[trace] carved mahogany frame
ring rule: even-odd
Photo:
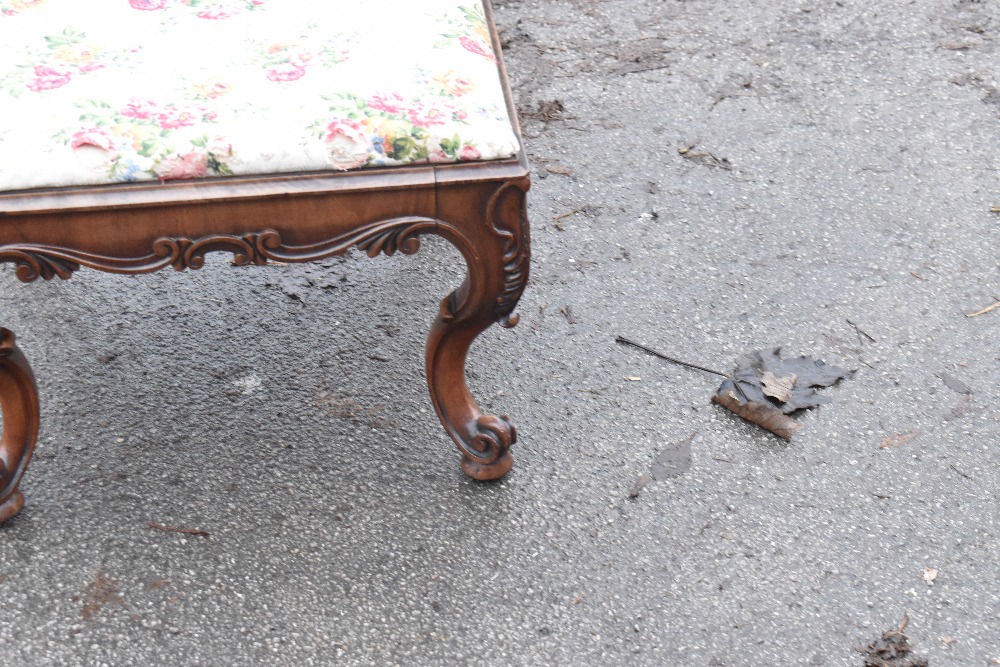
[[[498,479],[510,470],[516,431],[508,417],[484,414],[473,398],[465,382],[465,358],[474,339],[495,322],[510,328],[518,322],[514,310],[528,279],[530,241],[525,202],[529,173],[523,153],[512,160],[331,173],[325,172],[149,184],[131,184],[0,193],[0,261],[15,262],[17,277],[26,282],[57,277],[67,279],[82,267],[123,274],[146,273],[169,267],[179,270],[200,268],[208,251],[232,252],[236,264],[315,261],[358,247],[370,255],[417,252],[421,234],[437,234],[457,246],[469,270],[461,286],[443,299],[426,347],[426,372],[431,398],[442,424],[460,449],[464,473],[478,480]],[[0,408],[3,412],[3,432],[0,438],[0,522],[12,517],[24,504],[18,484],[34,449],[39,423],[38,397],[32,372],[9,330],[0,329]],[[507,92],[507,101],[512,120],[517,117]],[[501,52],[495,31],[493,48]]]

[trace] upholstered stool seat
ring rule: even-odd
[[[352,3],[305,0],[227,0],[220,2],[169,0],[45,0],[0,17],[0,191],[40,187],[393,166],[415,163],[505,159],[517,155],[518,142],[509,119],[481,5],[460,0],[374,0]]]
[[[492,322],[515,323],[512,312],[527,279],[528,241],[524,204],[527,171],[488,6],[476,0],[371,0],[353,3],[306,0],[0,0],[0,261],[15,262],[19,279],[68,277],[82,266],[125,274],[200,267],[208,250],[233,251],[237,264],[315,260],[359,247],[371,254],[417,251],[420,234],[437,233],[458,246],[470,267],[467,281],[444,301],[426,349],[428,381],[437,413],[463,455],[463,469],[478,480],[500,477],[509,469],[514,430],[507,418],[481,414],[465,385],[464,362],[471,341]],[[38,406],[31,370],[6,329],[0,339],[0,392],[4,430],[0,453],[0,521],[18,512],[23,501],[17,487],[38,433]]]

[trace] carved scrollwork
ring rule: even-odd
[[[255,243],[257,234],[247,234],[242,237],[228,236],[211,236],[193,241],[188,239],[158,239],[159,243],[167,244],[173,241],[177,243],[181,251],[173,263],[174,268],[179,271],[187,268],[195,270],[203,268],[205,260],[205,255],[210,252],[217,251],[229,252],[233,254],[233,264],[241,266],[252,264],[263,265],[266,259],[259,255]]]
[[[510,329],[518,323],[519,317],[513,311],[523,292],[527,281],[530,258],[530,244],[527,228],[526,210],[524,196],[529,184],[523,179],[505,182],[492,196],[487,207],[488,220],[495,232],[503,238],[503,268],[504,280],[502,292],[496,297],[495,313],[501,325]],[[501,221],[503,216],[499,214],[499,208],[504,198],[512,195],[519,197],[520,217],[518,223],[521,229],[515,230],[508,229]]]
[[[441,302],[439,315],[445,323],[461,319],[473,314],[468,309],[482,306],[480,289],[487,290],[492,320],[508,328],[516,326],[520,317],[513,312],[526,286],[530,262],[530,243],[524,194],[528,188],[527,179],[512,179],[501,184],[488,199],[485,208],[487,229],[499,240],[477,246],[480,228],[470,235],[463,224],[445,221],[440,222],[438,233],[452,241],[462,252],[468,264],[470,280],[459,289],[452,292]],[[487,275],[499,277],[499,284],[482,282]],[[479,226],[481,221],[471,217],[472,224]]]
[[[497,298],[496,313],[499,319],[500,324],[506,328],[511,328],[517,325],[520,319],[519,315],[513,311],[526,285],[527,277],[528,255],[515,240],[507,240],[504,246],[504,272],[505,278],[503,291]]]
[[[468,445],[460,447],[462,453],[472,461],[480,465],[490,465],[506,454],[517,438],[516,428],[507,415],[496,416],[492,415],[481,415],[476,422],[476,434],[471,440]]]
[[[299,262],[314,261],[342,253],[355,246],[373,258],[381,253],[391,256],[398,251],[404,254],[414,254],[420,247],[418,235],[436,230],[437,222],[429,218],[417,216],[406,216],[368,224],[350,232],[325,242],[303,246],[284,246],[277,231],[269,230],[255,235],[254,244],[259,257],[278,261]]]
[[[411,255],[417,252],[420,246],[419,233],[422,229],[419,225],[392,227],[383,231],[379,231],[368,238],[361,240],[356,244],[359,249],[366,252],[370,257],[374,257],[381,253],[391,256],[398,251],[404,254]]]
[[[321,243],[301,246],[284,245],[279,232],[272,229],[240,236],[223,234],[193,239],[183,237],[173,238],[162,237],[153,241],[150,253],[141,257],[127,258],[105,256],[72,249],[36,244],[11,244],[0,246],[0,260],[17,264],[16,275],[22,281],[31,282],[39,278],[48,280],[56,277],[67,279],[82,266],[109,272],[129,274],[150,273],[172,265],[177,270],[203,268],[206,253],[216,251],[231,252],[237,265],[264,265],[268,259],[286,262],[308,262],[344,253],[354,245],[373,257],[381,253],[392,255],[396,253],[413,254],[420,248],[419,235],[436,230],[437,223],[433,219],[415,216],[406,216],[369,224]]]
[[[20,249],[14,248],[3,253],[2,258],[17,262],[16,275],[22,282],[32,282],[40,277],[46,280],[50,280],[57,276],[63,279],[69,279],[74,271],[79,270],[81,264],[60,256],[29,248]]]

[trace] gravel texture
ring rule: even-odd
[[[933,667],[1000,665],[1000,386],[1000,311],[966,317],[1000,299],[1000,147],[1000,4],[987,0],[717,2],[713,0],[506,0],[495,7],[532,166],[533,273],[517,329],[487,331],[474,346],[468,378],[485,409],[510,414],[519,427],[515,469],[503,483],[481,484],[464,479],[423,387],[423,343],[440,298],[462,279],[461,257],[443,241],[429,238],[416,256],[369,259],[356,253],[315,266],[235,267],[218,255],[201,271],[123,277],[82,270],[69,282],[19,284],[9,266],[0,270],[1,323],[15,331],[38,376],[44,411],[42,437],[24,484],[26,510],[0,529],[0,642],[3,665],[677,665],[681,666],[862,665],[860,650],[909,613],[909,642]],[[707,402],[720,381],[614,343],[620,333],[686,361],[728,371],[740,353],[775,345],[857,371],[854,377],[822,392],[834,402],[800,417],[805,429],[788,444]],[[152,530],[148,522],[208,531],[209,537]],[[659,461],[659,474],[630,498],[630,488]]]

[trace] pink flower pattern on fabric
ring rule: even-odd
[[[263,0],[114,0],[111,4],[150,31],[140,38],[132,30],[113,41],[97,16],[91,20],[83,11],[67,12],[75,24],[0,45],[0,116],[14,109],[25,119],[34,105],[59,122],[41,125],[52,143],[45,155],[60,147],[59,160],[70,160],[73,183],[184,179],[266,172],[274,154],[270,144],[253,140],[253,124],[263,117],[260,110],[281,110],[286,96],[304,121],[299,127],[281,128],[283,136],[300,137],[301,144],[277,155],[295,170],[347,169],[509,158],[518,149],[500,92],[496,69],[484,63],[496,61],[481,4],[427,0],[442,10],[436,15],[421,7],[412,11],[427,36],[425,52],[400,65],[400,79],[363,81],[365,59],[356,54],[375,35],[367,23],[356,32],[337,32],[349,26],[305,20],[297,23],[285,4]],[[171,43],[182,49],[184,31],[200,20],[211,22],[197,29],[218,33],[243,68],[235,73],[209,59],[190,73],[180,67],[163,82],[143,78],[146,65],[168,63]],[[19,12],[73,0],[0,0],[0,12],[13,7],[12,27]],[[268,13],[282,13],[286,20],[274,22],[287,31],[269,30]],[[240,15],[240,39],[225,21]],[[19,177],[0,173],[0,189]],[[337,87],[341,81],[351,81],[349,90]],[[324,9],[317,16],[336,16]],[[251,11],[262,19],[250,21]],[[36,166],[30,173],[45,173]]]
[[[192,126],[200,122],[207,122],[216,119],[216,114],[203,107],[196,107],[186,108],[172,105],[157,115],[157,120],[161,128],[168,130]]]
[[[44,6],[48,0],[6,0],[0,2],[0,15],[9,16],[14,16],[24,11]]]
[[[331,67],[346,61],[349,57],[350,38],[333,37],[317,43],[306,34],[290,42],[273,42],[264,49],[261,59],[266,70],[266,78],[274,82],[288,82],[295,81],[304,77],[308,69],[316,66]]]
[[[44,35],[38,46],[24,53],[24,57],[32,64],[22,64],[5,74],[0,69],[0,90],[6,88],[11,96],[19,96],[25,89],[37,93],[58,89],[72,82],[75,75],[81,75],[104,69],[108,63],[123,59],[122,54],[104,50],[89,41],[85,33],[66,28],[61,33]]]
[[[105,150],[111,150],[114,146],[113,138],[100,128],[90,128],[85,130],[80,130],[73,135],[71,143],[72,148],[76,149],[86,146],[93,146]]]
[[[375,110],[382,111],[392,114],[404,112],[405,108],[405,98],[397,93],[392,92],[390,93],[379,93],[369,98],[368,102],[368,106]]]
[[[455,110],[446,106],[428,106],[423,104],[419,104],[408,108],[407,114],[410,120],[414,125],[426,128],[442,125],[453,119]]]
[[[164,181],[204,177],[207,173],[209,159],[207,154],[195,152],[190,152],[183,155],[176,155],[168,156],[157,165],[156,172],[160,179]]]
[[[327,126],[325,140],[327,145],[331,166],[343,170],[354,169],[364,165],[368,160],[370,143],[360,124],[350,120],[342,119],[332,122]]]
[[[469,141],[462,139],[458,133],[451,137],[430,141],[431,133],[435,128],[462,125],[467,122],[468,112],[455,106],[451,100],[458,99],[458,95],[450,95],[437,86],[429,86],[427,96],[408,99],[396,92],[381,92],[364,99],[355,96],[341,95],[342,103],[331,107],[332,121],[318,121],[313,126],[327,143],[332,165],[339,169],[421,162],[439,163],[482,159],[482,152]]]
[[[179,6],[191,11],[195,11],[195,15],[199,18],[210,20],[223,20],[247,11],[251,11],[263,6],[266,0],[128,0],[130,7],[137,10],[148,11],[169,10],[168,5]]]
[[[234,155],[232,145],[220,137],[209,138],[208,131],[213,131],[217,113],[204,104],[196,102],[169,102],[163,105],[151,99],[133,98],[117,109],[105,100],[91,100],[79,102],[84,112],[80,117],[80,129],[63,133],[63,139],[74,150],[95,147],[107,152],[106,161],[109,177],[113,180],[137,180],[142,173],[161,180],[198,178],[210,175],[228,175],[233,173],[226,162]],[[176,136],[176,131],[193,129],[201,134]],[[199,95],[197,87],[192,94]]]
[[[279,82],[284,82],[293,81],[298,79],[305,75],[306,71],[304,67],[298,66],[291,63],[282,63],[274,66],[267,73],[267,78],[272,81]]]
[[[220,20],[229,18],[240,10],[235,10],[219,5],[214,7],[203,9],[196,14],[200,18],[212,20]]]
[[[58,88],[70,82],[71,78],[70,70],[61,68],[57,69],[49,66],[39,65],[34,67],[35,79],[27,84],[28,89],[36,92]]]
[[[167,3],[167,0],[129,0],[129,3],[132,8],[140,10],[149,11],[164,9]]]
[[[461,36],[459,39],[460,44],[467,50],[478,55],[483,56],[496,63],[496,58],[489,47],[487,42],[481,39],[477,39],[467,36]]]
[[[461,19],[451,18],[447,19],[454,29],[442,35],[449,40],[456,39],[465,50],[485,58],[496,64],[496,58],[491,45],[491,37],[486,25],[485,16],[481,6],[477,4],[469,6],[463,6],[459,8],[463,14]]]
[[[122,108],[121,114],[126,117],[142,120],[154,118],[159,114],[159,108],[156,103],[151,100],[142,100],[134,98]]]

